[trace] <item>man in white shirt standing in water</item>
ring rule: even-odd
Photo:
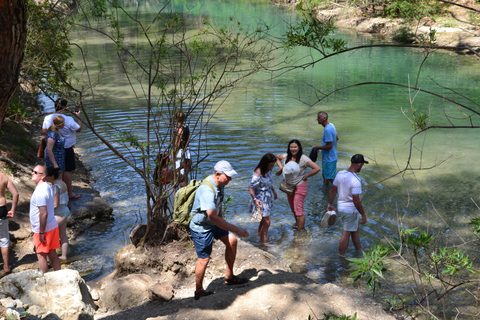
[[[339,252],[341,256],[344,256],[351,238],[357,252],[361,252],[362,250],[359,236],[358,225],[360,214],[362,219],[361,224],[365,224],[367,220],[360,198],[362,192],[361,179],[355,174],[361,171],[363,165],[368,163],[361,154],[355,154],[351,159],[351,165],[348,169],[340,171],[336,176],[329,194],[328,211],[336,211],[333,202],[338,191],[338,214],[343,224],[343,231],[339,246]]]

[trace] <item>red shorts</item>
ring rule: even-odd
[[[38,233],[34,233],[34,241],[36,252],[37,253],[48,253],[52,250],[54,250],[60,248],[59,231],[58,226],[54,229],[44,233],[44,238],[46,241],[46,243],[41,243],[40,240],[40,234]]]

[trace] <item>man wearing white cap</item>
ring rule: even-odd
[[[362,218],[361,224],[365,224],[367,221],[366,215],[360,199],[360,195],[362,191],[360,178],[355,174],[360,172],[364,164],[368,164],[363,155],[359,154],[355,154],[351,159],[351,166],[345,170],[339,171],[334,180],[332,188],[329,194],[329,203],[327,209],[329,211],[336,211],[333,202],[338,191],[338,212],[343,224],[343,231],[339,246],[339,251],[340,255],[344,256],[351,238],[357,252],[361,252],[362,250],[359,236],[358,225],[360,214]]]
[[[203,281],[206,269],[211,255],[214,239],[218,239],[226,245],[225,253],[226,267],[224,285],[233,285],[246,283],[248,279],[238,277],[233,274],[233,266],[235,261],[237,248],[237,240],[234,233],[241,237],[249,237],[248,231],[229,223],[223,219],[222,212],[222,206],[224,194],[224,188],[237,173],[228,161],[220,160],[214,167],[214,173],[205,179],[201,186],[197,189],[191,213],[193,217],[189,225],[192,238],[198,258],[195,270],[196,289],[194,297],[197,300],[205,296],[213,294],[215,292],[203,290]]]

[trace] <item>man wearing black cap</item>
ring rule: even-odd
[[[358,229],[359,213],[362,218],[361,224],[365,224],[367,220],[360,198],[362,191],[360,178],[355,174],[361,171],[363,165],[368,163],[362,154],[355,154],[351,159],[351,166],[347,169],[338,172],[333,183],[329,196],[329,203],[327,209],[329,211],[336,211],[333,202],[338,191],[338,213],[343,225],[343,231],[339,246],[339,251],[340,255],[344,256],[351,238],[357,252],[362,252]]]

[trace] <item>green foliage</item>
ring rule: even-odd
[[[385,300],[388,305],[389,306],[387,306],[390,311],[396,311],[404,309],[406,306],[406,299],[399,299],[398,301],[396,296],[391,297],[393,298],[386,298]]]
[[[432,268],[438,272],[452,276],[464,270],[472,273],[476,273],[472,269],[472,263],[469,259],[468,255],[458,249],[450,248],[439,248],[439,250],[432,252],[430,256],[432,263]]]
[[[480,239],[480,218],[473,218],[469,224],[473,226],[472,229],[472,231],[476,237]]]
[[[336,315],[332,313],[323,313],[323,318],[318,320],[359,320],[361,319],[357,319],[357,315],[356,313],[352,316],[343,315],[339,316]],[[308,320],[312,320],[313,319],[309,314]]]
[[[354,278],[353,283],[360,279],[364,279],[367,285],[367,291],[372,290],[374,296],[375,294],[376,288],[381,286],[381,280],[385,280],[383,273],[387,270],[384,266],[385,260],[392,250],[388,247],[381,244],[375,244],[369,252],[363,252],[363,258],[360,259],[356,258],[348,258],[347,260],[353,263],[355,268],[353,272],[348,276]]]
[[[415,37],[416,37],[414,32],[412,32],[411,28],[404,26],[395,31],[395,33],[392,38],[396,41],[400,43],[407,44],[413,43],[415,41]]]
[[[284,43],[285,48],[290,49],[299,46],[311,48],[316,50],[327,56],[328,52],[336,53],[346,48],[346,42],[341,39],[337,39],[328,37],[335,29],[334,25],[332,21],[325,23],[319,21],[314,15],[314,11],[303,11],[304,18],[296,25],[289,25],[287,33],[285,35],[286,39]]]
[[[404,266],[407,273],[412,272],[413,276],[411,280],[413,290],[418,296],[413,299],[417,302],[428,298],[434,291],[438,299],[445,299],[448,293],[454,290],[458,291],[461,286],[471,283],[477,283],[479,280],[472,280],[467,277],[475,273],[472,262],[468,254],[459,247],[449,247],[445,245],[440,245],[440,235],[435,236],[425,231],[420,231],[416,229],[402,228],[398,239],[391,240],[388,247],[378,244],[374,245],[371,250],[364,253],[364,259],[347,259],[355,265],[354,272],[350,275],[355,281],[362,279],[366,282],[367,290],[372,289],[374,296],[376,287],[380,287],[381,282],[385,282],[384,272],[386,271],[385,264],[398,260],[397,267]],[[395,296],[386,300],[390,310],[404,310],[411,313],[413,311],[408,308],[406,299],[399,299]],[[474,231],[480,231],[480,218],[473,223],[475,227]],[[390,276],[389,283],[395,283],[397,271]],[[404,277],[403,272],[397,272]]]
[[[434,18],[436,15],[441,14],[444,10],[445,4],[441,3],[437,1],[429,0],[388,0],[383,2],[383,16],[390,18],[403,18],[409,20],[417,20],[426,17]]]
[[[12,101],[7,109],[7,111],[6,116],[15,121],[19,121],[26,118],[27,116],[27,112],[25,108],[22,104],[18,97],[15,95],[12,100]]]
[[[68,84],[69,75],[74,69],[73,65],[69,60],[72,56],[68,39],[71,25],[68,19],[68,6],[61,1],[41,1],[27,0],[27,29],[28,34],[25,49],[25,56],[22,64],[21,77],[35,90],[41,91],[52,99],[60,92],[64,93],[68,92],[72,89]]]
[[[223,216],[225,216],[229,213],[228,209],[229,209],[228,205],[233,199],[234,201],[234,197],[230,195],[228,198],[224,199],[223,204],[222,212]]]

